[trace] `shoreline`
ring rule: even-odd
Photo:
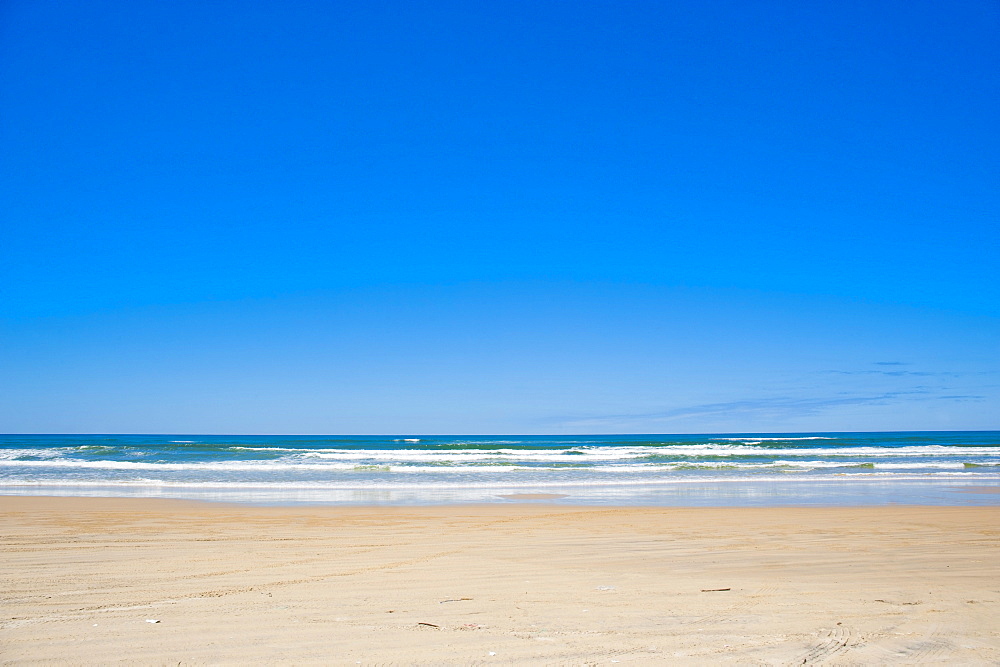
[[[98,663],[121,661],[194,664],[247,662],[461,664],[533,662],[751,662],[774,664],[828,661],[874,663],[942,661],[978,664],[1000,661],[1000,506],[732,507],[610,507],[527,501],[473,505],[417,506],[269,506],[169,499],[1,496],[0,503],[4,613],[0,620],[3,661]]]
[[[116,496],[30,495],[0,494],[0,518],[13,511],[86,511],[136,510],[155,511],[157,505],[207,509],[215,507],[241,508],[257,511],[321,512],[358,511],[370,512],[391,511],[443,511],[458,508],[479,508],[488,512],[536,506],[553,510],[571,510],[600,512],[605,510],[624,511],[735,511],[750,510],[759,512],[793,510],[836,510],[851,511],[909,509],[944,510],[995,510],[1000,516],[1000,505],[895,503],[842,505],[838,504],[719,505],[620,505],[575,503],[568,494],[544,491],[494,495],[499,501],[491,502],[406,504],[270,503],[262,503],[193,498]],[[949,487],[950,492],[976,495],[1000,495],[1000,485],[969,485]],[[128,508],[131,503],[141,507]]]
[[[208,501],[274,505],[429,506],[512,502],[523,495],[546,494],[556,504],[615,507],[762,506],[1000,505],[999,494],[962,492],[956,487],[1000,485],[1000,432],[948,432],[750,435],[430,436],[212,436],[118,435],[0,436],[0,494],[36,496],[183,498]]]
[[[425,507],[482,504],[510,504],[527,496],[564,506],[614,507],[854,507],[904,505],[935,506],[1000,505],[1000,485],[992,475],[974,479],[921,477],[884,479],[777,478],[769,479],[675,479],[646,483],[566,483],[540,482],[528,484],[439,485],[397,484],[374,486],[331,484],[324,485],[175,483],[165,484],[136,483],[132,484],[0,484],[0,498],[15,497],[112,498],[129,499],[173,499],[266,506],[313,507]]]
[[[233,512],[317,515],[385,513],[391,514],[438,515],[445,517],[455,511],[489,514],[521,511],[534,508],[542,511],[595,513],[610,512],[665,513],[696,513],[743,512],[780,514],[784,512],[840,512],[849,513],[910,511],[943,512],[982,512],[1000,517],[1000,505],[935,505],[897,503],[873,505],[734,505],[695,505],[685,506],[576,504],[562,494],[536,493],[498,495],[499,502],[412,504],[261,503],[164,497],[0,495],[0,520],[7,520],[12,515],[36,513],[51,513],[68,517],[75,512],[83,514],[115,513],[144,514],[170,514],[180,521],[190,514],[206,518],[214,512],[225,512],[224,518],[231,518]],[[976,495],[1000,495],[1000,487],[955,487],[955,492]],[[1000,537],[1000,524],[996,525]]]

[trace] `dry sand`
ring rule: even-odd
[[[466,507],[268,508],[155,500],[1,497],[0,660],[9,663],[171,663],[495,664],[726,663],[769,664],[948,663],[983,664],[1000,662],[1000,507],[736,508],[616,508],[514,503]]]

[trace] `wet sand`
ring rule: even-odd
[[[181,663],[483,664],[540,663],[597,664],[738,663],[771,664],[931,663],[996,664],[1000,654],[1000,507],[676,508],[581,507],[527,502],[453,507],[259,507],[160,500],[0,497],[0,599],[0,660],[6,663]]]

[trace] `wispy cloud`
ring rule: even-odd
[[[855,376],[877,376],[900,377],[948,377],[952,378],[996,375],[998,371],[994,370],[962,371],[929,371],[907,370],[885,370],[859,369],[851,370],[829,369],[828,370],[814,371],[819,374]],[[888,361],[885,365],[889,365]]]
[[[725,416],[747,416],[771,418],[784,418],[814,415],[833,408],[845,406],[886,405],[909,400],[935,400],[966,401],[983,400],[985,396],[969,394],[943,396],[928,388],[918,388],[905,391],[897,391],[858,396],[812,397],[771,397],[687,406],[657,412],[592,416],[560,420],[562,425],[568,427],[596,427],[634,423],[662,423],[694,418]]]
[[[852,370],[848,371],[842,370],[827,370],[819,372],[828,374],[851,375],[876,375],[900,377],[903,376],[928,377],[958,377],[968,374],[956,372],[941,372],[911,371],[901,370],[895,371],[873,370]]]
[[[967,401],[976,401],[985,399],[987,397],[980,395],[943,395],[936,398],[944,400]]]
[[[545,420],[546,425],[558,424],[560,428],[583,431],[638,428],[654,430],[665,424],[682,422],[686,425],[739,423],[776,424],[797,422],[803,419],[849,414],[852,407],[892,406],[872,413],[907,413],[920,412],[933,402],[950,405],[985,400],[996,396],[996,386],[984,381],[997,377],[998,370],[929,371],[899,368],[912,365],[903,361],[873,362],[878,368],[835,369],[814,371],[787,382],[781,389],[772,386],[766,397],[750,397],[731,401],[669,406],[657,411],[612,414],[568,415]]]

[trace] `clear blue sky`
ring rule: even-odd
[[[994,0],[942,2],[196,2],[7,0],[0,16],[0,432],[335,433],[558,433],[954,429],[1000,429],[1000,6]]]

